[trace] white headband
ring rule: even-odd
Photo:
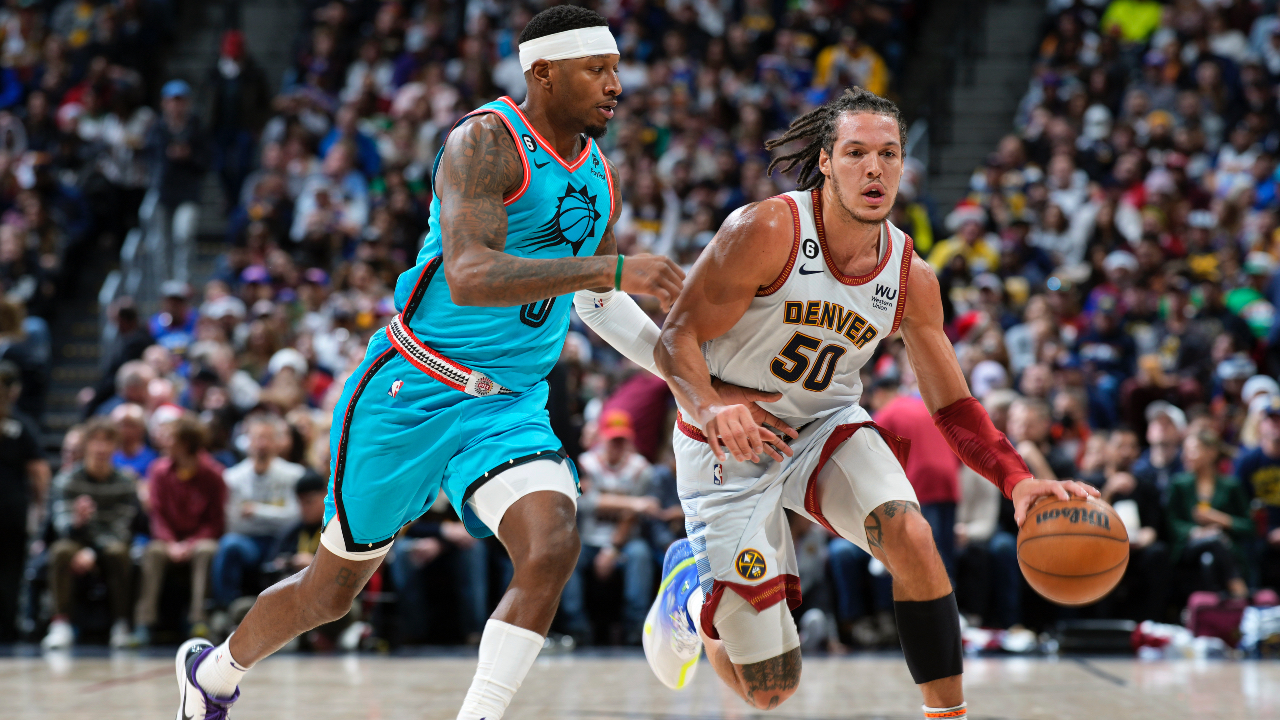
[[[519,45],[520,60],[523,71],[528,71],[536,60],[543,59],[551,61],[619,53],[615,39],[606,25],[564,31],[533,39]]]

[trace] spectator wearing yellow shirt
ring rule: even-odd
[[[839,42],[820,51],[815,64],[814,86],[829,88],[836,86],[856,85],[883,97],[888,90],[889,72],[884,59],[871,47],[860,42],[855,27],[846,27],[841,30]]]
[[[1108,6],[1101,21],[1101,27],[1106,34],[1118,31],[1121,38],[1125,43],[1135,44],[1144,43],[1160,25],[1163,10],[1163,6],[1155,0],[1116,0]]]
[[[963,258],[970,273],[993,271],[999,267],[1000,254],[999,241],[992,235],[984,232],[987,219],[986,211],[977,205],[961,204],[946,219],[947,229],[954,233],[951,237],[936,244],[926,259],[936,272],[942,272],[957,257]]]

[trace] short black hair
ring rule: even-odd
[[[565,4],[551,7],[535,15],[524,28],[519,37],[519,43],[554,34],[571,30],[609,25],[607,20],[595,11],[586,8]]]
[[[296,482],[295,489],[295,494],[300,496],[310,493],[323,493],[327,492],[327,482],[313,469],[307,468],[303,476]]]

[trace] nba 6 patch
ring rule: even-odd
[[[714,485],[720,486],[724,483],[723,474],[723,465],[717,462],[713,467],[713,476],[712,480]]]
[[[392,397],[396,397],[398,393],[404,384],[402,380],[396,378],[391,385],[387,394]]]
[[[746,549],[741,552],[736,559],[735,566],[737,572],[743,579],[754,581],[762,579],[768,570],[764,556],[758,551],[754,549]]]

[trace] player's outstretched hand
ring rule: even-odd
[[[1015,507],[1015,520],[1020,528],[1031,506],[1041,497],[1053,496],[1061,500],[1069,500],[1073,495],[1081,498],[1100,497],[1100,492],[1092,486],[1082,482],[1071,480],[1064,481],[1030,478],[1019,482],[1014,486],[1012,497]]]
[[[717,379],[713,381],[713,386],[725,404],[739,404],[746,405],[750,411],[752,419],[755,423],[772,427],[793,439],[798,438],[798,432],[792,427],[762,407],[758,404],[776,402],[782,398],[782,394],[777,392],[772,393],[735,385]]]
[[[621,289],[626,292],[653,296],[658,299],[664,312],[669,311],[682,290],[685,274],[677,264],[667,257],[647,254],[628,255],[624,262],[621,283]]]
[[[760,462],[760,453],[764,453],[781,462],[784,456],[790,456],[794,453],[784,440],[767,427],[756,422],[748,405],[734,404],[712,406],[708,411],[703,424],[708,443],[716,457],[723,462],[726,458],[726,451],[739,461]]]

